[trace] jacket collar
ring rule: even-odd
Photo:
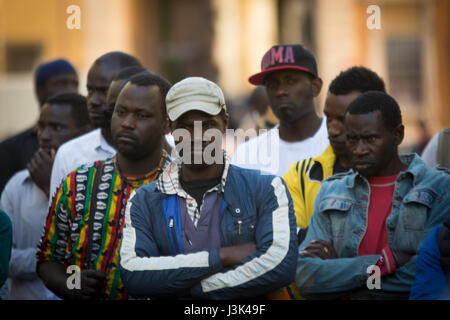
[[[324,168],[331,165],[332,168],[336,160],[336,156],[332,148],[331,144],[329,144],[327,148],[322,154],[312,158],[313,160],[314,161],[319,162],[322,166],[322,168]]]
[[[168,165],[159,177],[156,184],[156,188],[162,193],[169,195],[177,194],[181,196],[186,198],[186,193],[183,189],[179,180],[179,176],[181,169],[181,158],[177,157]],[[221,183],[208,191],[212,191],[214,190],[219,192],[224,193],[224,190],[229,168],[230,164],[229,158],[225,150],[223,150],[225,167],[222,176]]]
[[[408,166],[406,170],[399,173],[397,180],[401,177],[407,178],[409,175],[413,181],[413,185],[418,184],[422,179],[426,171],[425,165],[421,158],[415,153],[408,154],[400,155],[400,160]],[[349,188],[353,188],[355,184],[355,180],[358,178],[364,181],[368,180],[353,169],[352,168],[353,174],[346,180],[346,186]]]

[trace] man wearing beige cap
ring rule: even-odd
[[[225,152],[220,148],[228,122],[224,95],[216,84],[204,78],[190,77],[174,85],[166,96],[167,113],[170,120],[179,156],[168,166],[157,180],[143,187],[132,195],[127,205],[122,245],[120,251],[120,267],[122,279],[131,296],[139,298],[178,297],[191,297],[195,299],[230,299],[254,297],[261,297],[292,282],[295,274],[297,251],[296,229],[292,201],[282,178],[270,175],[262,175],[259,171],[240,168],[230,164]]]

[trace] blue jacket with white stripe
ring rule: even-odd
[[[294,282],[298,253],[295,217],[291,198],[283,180],[279,177],[262,174],[256,170],[244,169],[230,164],[224,191],[222,210],[220,220],[220,238],[222,247],[253,241],[257,243],[257,252],[247,257],[231,268],[225,268],[221,265],[218,248],[206,248],[199,252],[183,254],[180,217],[177,195],[168,195],[159,191],[155,182],[138,189],[128,201],[125,219],[125,224],[120,252],[120,267],[121,277],[129,294],[134,297],[155,297],[177,296],[189,289],[191,297],[195,299],[234,299],[261,296]]]

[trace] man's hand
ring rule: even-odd
[[[238,263],[243,259],[248,256],[253,254],[257,251],[257,247],[255,242],[246,242],[248,243],[243,243],[235,246],[225,247],[220,248],[219,251],[220,260],[224,268],[225,267],[230,267]]]
[[[32,179],[39,188],[48,196],[49,196],[50,183],[51,173],[53,163],[55,155],[55,151],[53,148],[49,151],[40,148],[34,155],[30,162],[28,163],[27,168],[30,173]]]
[[[401,251],[392,250],[392,253],[394,257],[397,269],[409,262],[414,255],[409,254]]]
[[[97,270],[84,270],[80,272],[81,280],[81,288],[68,290],[68,299],[81,300],[98,299],[102,298],[102,293],[107,281],[107,276],[103,273]]]
[[[310,245],[303,248],[301,252],[304,256],[314,258],[320,258],[324,260],[327,259],[333,259],[337,258],[337,254],[335,250],[331,244],[323,240],[312,240]]]
[[[67,283],[68,275],[63,264],[55,261],[44,261],[46,262],[39,263],[37,268],[38,274],[46,286],[58,296],[63,299],[81,300],[94,299],[99,299],[103,297],[101,295],[108,279],[106,275],[99,271],[95,270],[84,270],[80,272],[80,289],[74,288],[70,290]]]

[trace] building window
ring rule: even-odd
[[[23,72],[31,72],[36,65],[39,61],[41,54],[42,49],[40,45],[34,44],[6,44],[6,72],[10,73]]]
[[[390,88],[390,93],[397,98],[402,101],[408,102],[414,105],[419,105],[422,101],[422,72],[421,68],[422,46],[420,39],[416,38],[390,38],[387,42],[388,69]]]

